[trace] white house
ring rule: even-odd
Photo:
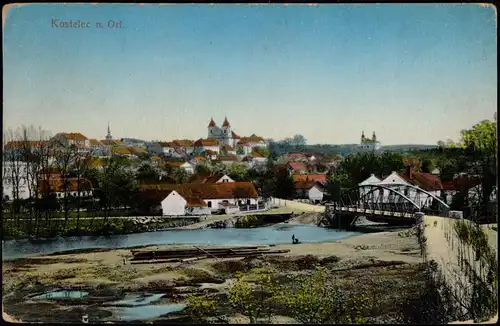
[[[88,179],[82,178],[68,178],[64,180],[60,178],[50,178],[47,180],[41,180],[39,184],[39,188],[38,190],[40,194],[55,194],[56,198],[60,199],[67,196],[78,197],[78,195],[82,198],[89,197],[93,197],[93,187],[91,183]],[[64,188],[63,182],[67,182],[66,188]]]
[[[175,148],[173,142],[158,142],[158,147],[155,146],[154,148],[156,148],[160,147],[163,154],[167,156],[170,156],[174,149]]]
[[[226,175],[224,175],[214,183],[225,183],[236,182],[228,176]]]
[[[222,153],[226,155],[236,155],[236,151],[232,146],[228,145],[223,145],[221,148],[221,153]]]
[[[375,185],[380,183],[381,181],[380,179],[373,174],[370,174],[372,175],[357,185],[360,185],[358,186],[371,185]],[[360,197],[364,196],[364,195],[370,191],[370,189],[366,188],[365,188],[360,189]]]
[[[256,152],[252,152],[251,155],[252,156],[255,163],[258,164],[265,164],[267,162],[267,158],[261,155],[260,153]]]
[[[188,213],[195,215],[200,214],[210,214],[210,210],[205,202],[192,200],[190,202],[176,191],[172,190],[161,202],[161,204],[163,215],[184,215]]]
[[[247,143],[251,148],[260,147],[264,148],[268,146],[263,138],[254,134],[250,135],[252,136],[246,137],[241,137],[240,139],[240,143]]]
[[[220,149],[218,140],[213,139],[200,139],[194,142],[194,152],[199,154],[208,150],[217,153],[219,153],[219,149]]]
[[[226,183],[235,182],[235,181],[225,174],[221,176],[220,174],[210,174],[210,175],[198,178],[196,182],[201,183],[209,184],[222,183]]]
[[[51,139],[59,142],[63,145],[67,147],[73,145],[80,149],[90,149],[90,142],[88,138],[82,134],[80,133],[58,133]]]
[[[230,165],[238,162],[238,157],[235,155],[227,155],[225,156],[219,156],[217,159],[217,160],[226,165]]]
[[[239,141],[236,145],[236,153],[239,155],[249,155],[252,151],[252,147],[249,143],[241,141]]]
[[[309,181],[302,181],[296,182],[296,194],[298,198],[305,199],[309,199],[312,203],[317,203],[323,200],[324,192],[324,186],[319,182],[313,180]]]
[[[144,186],[144,191],[140,193],[145,196],[150,196],[149,192],[155,192],[154,198],[160,202],[163,211],[163,215],[183,215],[187,214],[198,215],[206,215],[216,211],[233,212],[235,208],[245,207],[245,210],[252,206],[256,208],[258,204],[258,194],[254,186],[251,182],[222,182],[206,184],[201,183],[181,184],[169,184],[161,185],[161,189]]]
[[[437,176],[430,173],[414,172],[410,167],[406,173],[401,173],[393,172],[379,183],[379,185],[389,185],[393,184],[410,185],[424,190],[434,196],[440,198],[443,187],[440,180]],[[417,190],[404,187],[395,187],[394,190],[398,191],[412,199],[416,198],[419,191]],[[428,196],[422,195],[420,201],[419,205],[422,206],[429,204],[430,199]],[[388,191],[384,191],[384,198],[388,198]]]

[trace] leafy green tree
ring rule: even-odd
[[[292,199],[295,195],[295,183],[292,177],[289,175],[287,170],[283,169],[278,172],[276,176],[275,187],[275,195],[277,198],[288,199]]]
[[[149,164],[142,164],[139,168],[136,173],[136,177],[138,182],[153,182],[159,179],[159,175],[155,168],[153,167]]]
[[[255,152],[263,156],[264,157],[269,157],[270,155],[271,154],[269,149],[265,147],[256,147],[252,150]]]
[[[238,155],[245,155],[245,152],[243,148],[239,146],[238,148],[237,146],[236,153]]]
[[[202,176],[209,175],[211,172],[212,174],[212,169],[208,164],[204,163],[201,163],[197,164],[194,170],[194,174],[198,176]]]
[[[435,164],[433,160],[429,159],[424,159],[422,162],[421,167],[421,171],[425,173],[431,173],[435,168]]]
[[[231,177],[233,180],[238,181],[247,181],[249,178],[248,174],[248,170],[243,165],[235,163],[233,163],[228,167],[227,172],[230,178]]]
[[[105,160],[105,164],[102,172],[98,190],[96,192],[100,200],[100,204],[105,211],[105,216],[107,217],[111,209],[120,206],[127,206],[131,203],[134,196],[138,189],[134,174],[126,169],[125,166],[127,161],[118,156],[113,156]]]

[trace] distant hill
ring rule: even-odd
[[[270,143],[269,148],[274,155],[279,156],[286,153],[297,152],[311,153],[327,155],[332,155],[339,154],[343,156],[354,153],[368,151],[365,149],[361,149],[358,144],[325,144],[303,145],[289,145],[281,143]],[[382,146],[379,152],[387,151],[400,152],[408,152],[438,148],[438,145],[412,144],[404,144],[400,145],[390,145]]]
[[[146,141],[140,139],[130,138],[121,138],[121,142],[122,141],[126,143],[146,143]]]
[[[438,145],[415,144],[404,144],[402,145],[389,145],[383,146],[382,145],[381,150],[386,150],[391,151],[402,152],[419,150],[432,149],[438,148]]]

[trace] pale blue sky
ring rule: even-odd
[[[134,5],[130,4],[100,5],[33,4],[9,9],[4,27],[4,128],[23,124],[41,126],[53,132],[81,132],[91,138],[104,139],[109,119],[114,138],[135,137],[148,140],[195,139],[207,136],[207,126],[212,115],[220,126],[226,115],[236,133],[243,135],[257,134],[267,138],[280,139],[300,132],[312,143],[356,143],[362,130],[370,136],[374,129],[383,144],[421,143],[432,144],[447,137],[458,138],[459,131],[483,119],[492,118],[496,110],[497,94],[496,22],[494,8],[477,5],[289,5]],[[71,19],[91,22],[91,29],[59,29],[51,26],[53,17],[62,21]],[[123,21],[122,29],[95,28],[96,21],[107,25],[108,20]]]

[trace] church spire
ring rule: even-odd
[[[225,117],[225,119],[222,125],[224,127],[230,127],[230,125],[227,119],[227,117]]]
[[[212,117],[208,126],[209,127],[215,127],[216,125],[216,124],[213,119],[213,117]]]
[[[110,122],[108,121],[107,133],[106,140],[112,140],[112,138],[110,128]]]
[[[366,140],[365,139],[365,136],[364,131],[362,131],[361,140],[362,141]]]
[[[376,136],[375,131],[373,131],[372,138],[373,141],[376,141]]]

